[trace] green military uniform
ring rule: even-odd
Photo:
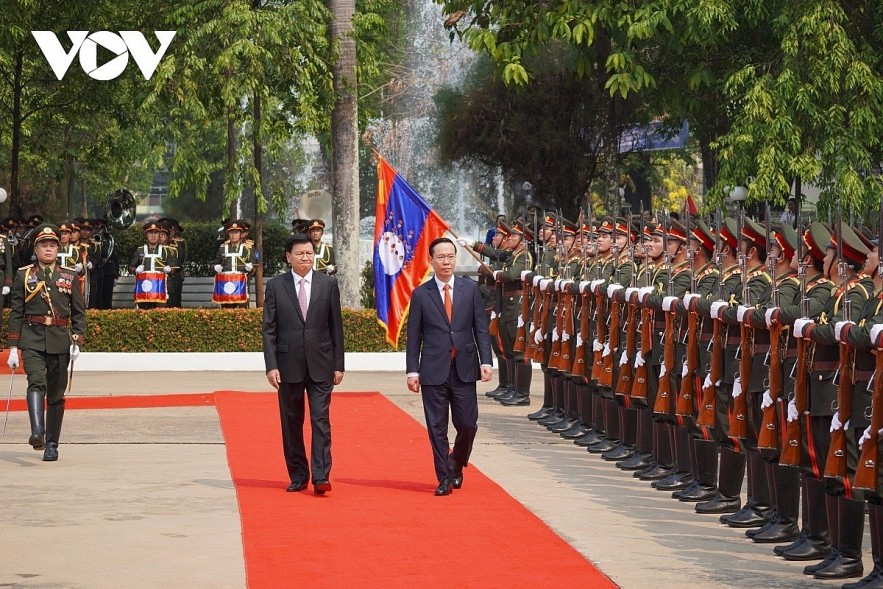
[[[543,358],[540,363],[543,374],[543,385],[544,391],[542,408],[527,417],[532,420],[540,420],[551,419],[553,413],[560,418],[553,405],[553,385],[547,364],[551,346],[550,337],[551,330],[548,325],[542,326],[532,326],[532,330],[544,327],[539,336],[533,336],[542,338]],[[539,281],[543,279],[554,279],[558,273],[557,262],[554,248],[543,242],[533,269],[534,275],[532,280],[540,296],[531,300],[531,309],[532,313],[537,305],[542,305],[543,301],[550,300],[546,298],[539,286]],[[556,226],[557,218],[550,214],[543,218],[543,230],[551,230]],[[541,313],[550,319],[547,323],[552,323],[552,316],[551,309],[541,309]],[[542,237],[538,235],[534,237],[538,240]]]
[[[320,230],[324,233],[325,223],[322,219],[313,219],[307,227],[307,232],[312,240],[315,254],[313,264],[313,270],[319,272],[326,273],[332,275],[336,273],[337,271],[333,248],[331,245],[321,241],[321,236],[318,241],[312,236],[313,230]]]
[[[48,265],[40,263],[23,267],[18,270],[11,292],[11,304],[8,339],[12,354],[20,349],[28,380],[27,399],[32,432],[30,442],[36,450],[45,446],[44,460],[57,460],[57,450],[64,411],[64,395],[67,384],[67,370],[72,345],[83,342],[86,326],[85,305],[76,274],[57,265],[54,261]],[[37,227],[34,235],[35,245],[48,240],[58,241],[58,229],[50,224]],[[44,418],[44,398],[49,404]]]
[[[159,244],[152,246],[148,243],[136,248],[129,265],[129,273],[134,274],[142,272],[163,272],[168,276],[174,267],[178,266],[174,248]],[[157,221],[151,221],[144,225],[145,232],[157,231],[168,233],[168,227],[164,224]],[[161,302],[136,302],[136,307],[140,309],[151,309],[165,305],[167,298]],[[165,292],[166,298],[168,291],[168,279]]]
[[[510,371],[507,359],[503,350],[500,337],[491,337],[491,344],[497,359],[498,375],[498,387],[486,393],[486,396],[497,398],[509,393],[514,384],[510,379]],[[499,326],[498,305],[500,298],[500,293],[495,280],[493,274],[479,273],[478,279],[479,287],[484,302],[486,314]],[[480,242],[474,242],[473,247],[474,251],[490,260],[489,266],[492,271],[501,270],[512,254],[508,250],[498,249]],[[497,227],[496,231],[505,234],[506,230],[502,227]]]
[[[184,230],[175,218],[163,218],[158,221],[167,225],[170,230],[170,235],[168,246],[174,249],[175,257],[177,265],[173,267],[168,279],[168,297],[167,306],[171,308],[179,308],[183,307],[182,300],[183,285],[185,277],[185,266],[188,256],[187,243],[186,239],[177,234],[173,238],[171,235],[171,229],[178,233]]]
[[[254,274],[254,267],[255,261],[253,245],[248,241],[243,240],[237,244],[233,244],[227,241],[221,244],[215,256],[214,263],[214,268],[217,274],[224,272],[233,272],[244,273],[250,276]],[[226,232],[239,231],[243,233],[249,229],[249,224],[241,220],[234,220],[226,222],[225,227]],[[221,308],[247,308],[248,302],[243,303],[220,303]]]

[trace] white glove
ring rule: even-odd
[[[539,345],[543,342],[544,336],[542,332],[541,334],[541,330],[537,329],[534,333],[534,342]]]
[[[540,283],[540,288],[545,291],[548,290],[549,285],[553,283],[553,279],[543,279]]]
[[[517,328],[519,329],[526,324],[522,316],[520,315],[519,314],[517,321]]]
[[[773,307],[765,310],[765,320],[767,327],[771,327],[775,322],[773,316],[779,308]]]
[[[554,290],[556,291],[560,291],[561,287],[562,279],[559,278],[554,280]]]
[[[749,310],[751,308],[740,304],[737,308],[737,320],[740,322],[744,322],[745,315]]]
[[[590,285],[592,292],[595,292],[598,286],[599,286],[604,283],[605,279],[596,279],[591,281]]]
[[[552,341],[555,342],[559,340],[560,336],[557,327],[553,329],[552,337]]]
[[[568,289],[570,285],[574,284],[574,281],[569,279],[564,279],[566,280],[562,280],[560,284],[560,288],[561,292],[563,292]]]
[[[729,306],[728,302],[722,301],[714,301],[711,305],[710,310],[710,314],[712,318],[717,319],[721,319],[721,313],[723,309]]]
[[[216,273],[220,273],[224,270],[223,269],[222,265],[218,264],[217,264],[215,265],[214,266],[214,270]]]
[[[795,421],[800,417],[796,405],[795,400],[791,399],[788,404],[787,415],[787,421],[791,422]]]
[[[245,268],[246,272],[251,272],[254,266],[250,261],[245,264]],[[325,268],[329,271],[334,271],[334,266],[330,265]]]
[[[578,348],[583,345],[584,342],[583,342],[582,338],[581,333],[578,332],[576,338],[575,346]]]
[[[773,405],[773,400],[769,389],[766,389],[763,395],[761,406],[761,410],[764,410],[768,408]]]
[[[694,301],[700,299],[701,295],[694,293],[690,293],[683,296],[683,301],[685,308],[690,309]]]
[[[665,311],[672,311],[672,308],[678,303],[678,298],[673,296],[667,296],[663,298],[662,305],[662,309]]]
[[[741,377],[737,376],[734,380],[733,386],[732,397],[734,400],[741,396],[743,392],[742,388]]]
[[[628,351],[624,350],[623,351],[620,358],[619,365],[620,366],[626,365],[628,362],[628,357],[627,352]]]
[[[638,291],[641,297],[642,298],[647,295],[652,294],[655,290],[656,286],[646,286],[644,287],[639,287]]]
[[[336,270],[336,266],[331,264],[328,264],[325,270],[326,274],[333,274]],[[250,266],[254,266],[250,263],[249,262],[246,266],[247,271],[251,271],[252,270],[247,267]]]
[[[532,283],[534,287],[538,286],[543,279],[543,277],[539,275],[533,276]]]
[[[640,350],[638,350],[636,354],[635,364],[635,368],[646,365],[645,364],[645,360]]]
[[[660,373],[659,377],[660,379],[666,376],[667,372],[667,368],[665,364],[666,363],[663,363],[660,368]]]
[[[5,296],[9,294],[10,292],[10,287],[8,286],[3,286],[2,289],[2,295]]]
[[[687,378],[689,371],[687,362],[685,360],[682,365],[682,378]]]
[[[563,343],[564,342],[569,341],[569,340],[571,336],[569,332],[565,330],[566,331],[562,331],[561,339]]]
[[[498,314],[497,315],[496,311],[491,311],[490,320],[492,321],[497,318]]]
[[[587,286],[590,286],[591,283],[588,281],[580,281],[578,285],[578,289],[580,293],[584,292]]]
[[[630,301],[632,297],[635,293],[639,292],[639,288],[633,287],[629,287],[625,289],[625,297],[626,301]]]
[[[466,240],[461,238],[457,238],[456,241],[460,246],[465,248],[470,246],[469,242]]]
[[[528,275],[532,273],[532,270],[523,270],[521,273],[521,280],[523,281]]]
[[[711,375],[706,375],[705,379],[703,383],[703,389],[707,389],[711,387],[712,386],[712,382],[710,376]]]
[[[79,263],[79,262],[75,264],[75,272],[79,273],[82,272],[83,267],[82,263]]]
[[[501,275],[502,271],[500,270],[496,270],[493,272],[493,276],[495,280],[499,280],[499,276]]]
[[[76,360],[79,356],[80,354],[80,350],[79,345],[75,344],[72,344],[69,348],[69,352],[71,362],[72,361]]]
[[[869,425],[864,431],[858,442],[859,449],[861,449],[864,442],[871,439],[871,425]]]
[[[143,273],[145,269],[143,265],[140,265],[136,267],[135,272],[138,273]]]
[[[614,295],[618,290],[622,290],[623,286],[619,284],[614,283],[608,284],[607,289],[607,296],[612,299]]]
[[[803,318],[799,318],[795,320],[792,331],[795,337],[800,338],[805,338],[804,330],[806,326],[814,323],[813,319]]]
[[[869,334],[872,346],[877,346],[877,342],[880,336],[881,332],[883,332],[883,324],[876,324],[871,327]]]
[[[843,428],[843,424],[841,423],[839,415],[839,411],[835,411],[834,415],[832,417],[830,428],[830,432],[832,433]]]
[[[10,348],[7,362],[7,366],[11,369],[16,369],[19,365],[19,357],[17,348]]]
[[[605,343],[603,347],[602,357],[606,357],[610,355],[611,353],[611,349],[609,345],[609,343]]]
[[[90,261],[88,261],[86,266],[89,270],[93,269],[93,263]]]
[[[602,350],[603,350],[603,344],[596,338],[595,337],[592,344],[592,348],[593,352],[598,352]]]
[[[844,329],[846,325],[854,325],[855,323],[851,321],[839,321],[835,323],[834,331],[835,339],[839,342],[841,342]]]
[[[172,270],[173,269],[169,266],[167,265],[163,267],[163,272],[166,274],[170,274]]]

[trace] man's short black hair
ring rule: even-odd
[[[434,250],[437,245],[443,243],[447,243],[451,244],[454,248],[456,254],[457,249],[456,246],[452,240],[446,237],[440,237],[431,242],[429,248],[429,252],[430,256],[434,256]]]
[[[288,237],[285,243],[285,251],[290,253],[295,245],[304,243],[312,245],[310,238],[306,234],[300,233],[295,233]]]

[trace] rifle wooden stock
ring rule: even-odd
[[[562,301],[562,297],[559,293],[555,307],[555,331],[558,335],[557,340],[553,337],[548,367],[555,370],[559,370],[559,365],[561,354],[561,334],[563,330],[563,320],[564,314]]]
[[[498,282],[495,284],[496,296],[494,312],[493,311],[492,317],[489,323],[489,334],[493,337],[499,338],[499,322],[501,309],[502,291],[502,285]]]
[[[628,314],[626,324],[626,334],[625,351],[628,361],[620,366],[616,385],[615,394],[627,396],[631,394],[634,376],[633,364],[637,345],[637,332],[638,330],[636,305],[628,305]]]
[[[602,356],[602,364],[598,382],[600,386],[613,387],[614,366],[613,363],[616,352],[619,347],[620,331],[620,303],[616,300],[610,301],[610,325],[607,344],[609,351],[608,356]]]
[[[675,344],[676,336],[674,328],[674,312],[665,312],[665,325],[663,362],[664,374],[660,377],[654,407],[654,413],[661,414],[671,414],[673,406],[672,371],[674,370],[675,358]]]
[[[581,308],[579,316],[580,324],[579,330],[581,345],[576,346],[572,374],[577,377],[587,378],[586,352],[587,348],[586,341],[589,330],[590,298],[587,292],[580,293],[581,301]]]
[[[534,286],[532,289],[531,305],[532,309],[530,326],[525,344],[524,356],[526,361],[534,360],[534,352],[536,347],[535,338],[536,332],[538,331],[542,312],[542,293],[539,289],[539,286]]]
[[[748,438],[748,388],[751,377],[751,368],[752,360],[750,334],[749,327],[744,323],[740,323],[740,367],[739,376],[742,390],[740,395],[734,399],[732,417],[729,424],[729,438]]]
[[[808,370],[807,365],[808,345],[805,338],[797,338],[797,356],[795,368],[796,372],[794,391],[794,400],[798,414],[798,419],[787,422],[784,442],[780,458],[780,464],[784,466],[800,467],[802,454],[802,430],[801,421],[807,408],[808,398]]]
[[[529,284],[526,279],[522,281],[522,290],[521,321],[521,326],[516,329],[516,339],[513,348],[514,352],[524,352],[526,348],[526,344],[528,321],[528,317],[530,309],[530,299],[528,295],[530,291]]]
[[[545,339],[546,329],[551,303],[551,293],[541,289],[537,285],[537,301],[539,301],[539,308],[535,309],[538,314],[538,319],[535,324],[534,338],[533,336],[528,343],[528,348],[527,357],[535,362],[542,363],[546,361],[544,357]],[[536,342],[535,337],[536,330],[543,336],[539,343]]]
[[[777,412],[777,402],[782,393],[783,387],[782,358],[780,345],[782,329],[780,324],[775,323],[770,328],[769,392],[773,402],[771,406],[763,409],[763,413],[761,427],[758,433],[758,448],[763,449],[778,450],[780,439]]]
[[[561,336],[561,345],[558,366],[559,371],[569,373],[572,367],[573,355],[572,351],[574,330],[573,312],[575,307],[573,294],[569,291],[563,293],[563,310],[564,308]]]
[[[843,479],[847,477],[847,436],[846,425],[850,420],[852,416],[853,362],[854,351],[847,343],[840,343],[839,348],[840,355],[838,393],[838,407],[839,417],[842,427],[831,432],[831,443],[825,465],[824,477]]]
[[[874,389],[872,399],[872,409],[870,429],[870,439],[866,439],[862,445],[853,487],[860,490],[877,492],[878,469],[879,459],[879,431],[883,426],[883,352],[877,349]]]
[[[634,377],[635,381],[632,387],[631,396],[633,398],[646,400],[648,394],[649,376],[650,375],[649,366],[650,357],[652,353],[652,327],[653,317],[652,310],[645,308],[641,309],[641,353],[643,360],[643,364],[635,368]],[[630,358],[631,361],[635,360]]]
[[[697,425],[706,428],[712,428],[715,424],[716,402],[716,384],[723,376],[723,344],[722,321],[714,319],[713,323],[712,346],[708,379],[709,386],[703,385],[697,420]]]
[[[698,320],[696,312],[688,312],[687,325],[688,333],[686,347],[687,374],[682,380],[676,406],[676,415],[693,417],[696,410],[695,378],[699,365]]]
[[[607,339],[607,328],[606,319],[604,311],[603,297],[599,294],[595,296],[595,313],[596,321],[595,338],[603,345]],[[603,349],[598,351],[593,351],[593,359],[591,375],[591,379],[599,383],[603,368]]]

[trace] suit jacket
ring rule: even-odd
[[[480,379],[480,364],[492,365],[492,355],[488,329],[489,321],[477,283],[472,280],[458,277],[454,279],[453,296],[453,320],[449,323],[435,278],[428,280],[413,291],[407,325],[406,367],[409,374],[419,372],[420,383],[426,385],[440,385],[445,383],[450,373],[452,347],[456,349],[456,368],[459,378],[466,382],[474,382]]]
[[[291,270],[268,281],[265,296],[263,318],[263,350],[267,372],[278,368],[282,382],[294,383],[303,381],[308,373],[312,380],[318,382],[331,382],[335,371],[344,372],[344,340],[339,288],[335,278],[313,271],[307,317],[305,322],[298,303],[296,287]]]
[[[21,267],[17,272],[10,294],[10,308],[8,342],[10,346],[40,351],[52,354],[68,354],[71,343],[70,335],[84,337],[86,326],[86,314],[84,300],[77,275],[71,270],[62,268],[60,264],[56,264],[50,282],[44,282],[39,265]],[[66,324],[53,324],[47,325],[25,318],[29,315],[44,317],[51,324],[54,310],[54,318]],[[48,304],[43,293],[48,293],[52,308]]]

